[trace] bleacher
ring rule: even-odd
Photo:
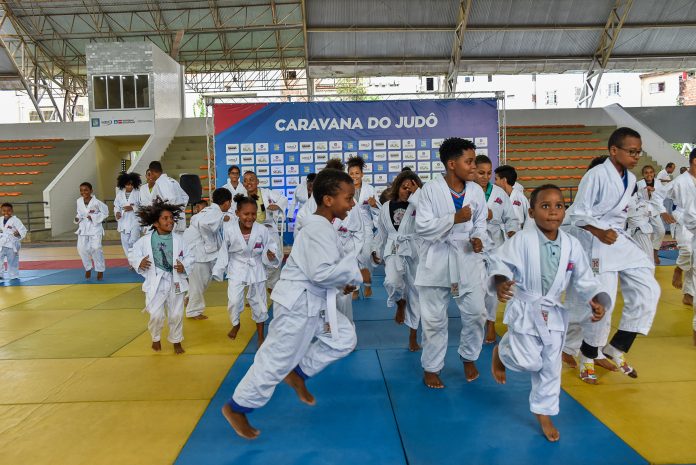
[[[507,163],[516,168],[519,182],[524,186],[527,195],[537,186],[548,183],[557,184],[564,192],[566,201],[570,203],[574,198],[579,182],[593,158],[607,154],[607,140],[616,127],[607,126],[560,125],[536,125],[532,126],[506,126],[506,138]],[[645,154],[640,160],[634,172],[640,179],[640,168],[649,163],[656,167],[656,172],[662,168]]]
[[[203,186],[203,197],[208,197],[208,168],[206,159],[207,153],[207,144],[205,136],[189,136],[185,137],[175,137],[170,144],[161,160],[166,174],[178,181],[181,174],[196,174],[201,178],[201,182]]]
[[[43,201],[43,190],[47,186],[84,144],[86,140],[40,139],[5,139],[0,141],[0,202],[9,202],[15,204],[15,213],[27,226],[29,214],[32,218],[31,227],[34,229],[43,227],[43,220],[36,220],[44,216]]]

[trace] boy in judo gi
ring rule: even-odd
[[[162,164],[158,161],[154,161],[149,164],[149,170],[154,181],[154,186],[151,192],[151,197],[153,200],[158,198],[163,202],[173,205],[180,205],[182,208],[182,213],[178,219],[175,228],[176,232],[184,232],[186,228],[186,217],[183,211],[189,200],[188,194],[183,190],[178,182],[163,172]]]
[[[468,382],[477,379],[479,375],[475,362],[479,356],[483,342],[484,324],[486,319],[484,282],[483,243],[487,234],[486,222],[488,211],[484,193],[480,186],[473,181],[475,173],[475,145],[470,141],[459,138],[449,138],[444,141],[438,150],[446,171],[443,176],[438,176],[424,185],[420,192],[417,206],[415,232],[424,241],[421,247],[415,282],[418,289],[421,313],[423,351],[421,361],[424,372],[424,383],[431,388],[445,388],[439,374],[444,366],[448,335],[448,323],[447,308],[453,298],[459,310],[462,323],[458,352],[463,363],[465,376]]]
[[[12,203],[3,203],[0,208],[2,216],[2,224],[0,224],[0,278],[9,280],[19,278],[19,253],[21,246],[21,241],[26,235],[27,231],[21,220],[14,215]],[[7,262],[7,268],[5,271],[5,259]]]
[[[122,247],[123,247],[126,258],[130,249],[140,237],[140,227],[137,215],[137,211],[140,205],[140,192],[141,182],[140,175],[136,173],[128,173],[122,172],[117,179],[117,193],[114,202],[114,215],[117,221],[117,230],[120,234]]]
[[[261,432],[249,424],[247,414],[267,403],[279,382],[284,380],[295,390],[301,401],[309,405],[315,405],[315,399],[306,387],[305,380],[315,376],[331,363],[350,354],[356,344],[355,328],[348,318],[336,310],[336,298],[339,293],[350,294],[362,280],[356,258],[352,255],[343,255],[332,220],[345,219],[354,205],[354,188],[352,180],[345,172],[325,168],[318,174],[314,184],[313,196],[317,204],[316,212],[307,218],[304,226],[297,236],[291,253],[271,296],[274,303],[274,318],[270,324],[265,342],[257,352],[252,365],[236,388],[232,397],[222,409],[222,413],[237,434],[246,439],[255,439]]]
[[[102,281],[105,268],[105,262],[102,245],[102,240],[104,233],[102,222],[108,217],[108,207],[102,202],[92,195],[93,191],[92,185],[88,182],[83,182],[79,187],[81,197],[76,200],[77,212],[73,222],[79,226],[76,232],[78,236],[77,248],[85,269],[85,278],[91,278],[91,272],[93,268],[97,271],[97,279]]]
[[[173,344],[176,355],[184,353],[182,345],[183,337],[184,297],[188,289],[187,274],[192,269],[193,257],[187,250],[182,234],[174,232],[175,223],[183,211],[179,205],[171,205],[155,199],[150,206],[143,207],[137,212],[142,226],[149,228],[147,234],[140,238],[130,251],[128,258],[131,266],[145,278],[141,289],[145,292],[145,310],[150,316],[148,326],[152,339],[152,350],[161,351],[161,334],[165,316],[168,320],[169,333],[167,339]]]
[[[188,297],[186,305],[186,317],[198,320],[209,318],[203,313],[206,307],[204,294],[210,283],[212,278],[213,267],[217,258],[222,242],[222,232],[223,222],[229,221],[230,217],[227,213],[232,203],[232,198],[229,190],[222,188],[213,190],[212,199],[212,205],[207,206],[191,217],[190,223],[183,236],[187,247],[194,260],[192,268],[188,275],[189,283]]]
[[[513,211],[509,195],[502,188],[490,181],[493,175],[492,162],[486,155],[478,155],[475,160],[476,166],[475,180],[484,191],[488,208],[487,225],[487,242],[484,254],[484,262],[489,263],[488,256],[491,252],[502,245],[506,240],[517,232],[521,226],[517,217]],[[487,315],[486,332],[484,343],[494,343],[497,336],[495,329],[495,325],[498,302],[495,293],[487,292],[485,298],[485,303]]]
[[[402,171],[393,182],[389,197],[381,207],[377,223],[377,230],[372,245],[372,258],[375,264],[385,262],[385,273],[384,286],[388,294],[387,307],[396,307],[395,320],[397,324],[405,324],[409,329],[409,350],[414,352],[421,349],[417,339],[417,331],[420,321],[420,308],[417,288],[414,283],[418,262],[418,257],[421,239],[415,234],[415,225],[417,198],[423,181],[412,171]]]
[[[233,200],[237,207],[235,219],[226,223],[223,227],[223,240],[213,270],[213,278],[221,282],[226,272],[228,281],[228,311],[232,327],[228,334],[228,338],[235,339],[241,326],[240,316],[244,307],[245,291],[252,313],[252,319],[256,322],[258,346],[264,342],[264,323],[268,318],[266,287],[266,267],[280,267],[279,253],[272,231],[256,222],[257,206],[256,199],[238,193]]]
[[[517,181],[517,173],[513,166],[507,165],[501,165],[495,169],[495,184],[506,192],[509,197],[513,212],[521,228],[523,228],[528,218],[529,203],[527,199],[524,195],[524,191]]]
[[[651,257],[645,255],[624,229],[631,199],[636,183],[636,178],[630,170],[636,166],[642,153],[642,143],[639,133],[629,128],[620,128],[613,132],[608,141],[609,158],[601,164],[587,171],[580,182],[575,200],[569,209],[565,220],[569,227],[568,231],[578,239],[589,254],[591,267],[612,298],[612,306],[607,308],[607,318],[597,324],[592,324],[587,318],[582,324],[583,341],[581,347],[580,378],[590,384],[596,384],[595,362],[601,347],[603,354],[615,364],[621,373],[633,378],[637,378],[637,370],[629,364],[626,355],[638,334],[647,335],[652,325],[661,290],[654,276],[654,263]],[[618,330],[610,341],[611,317],[620,279],[624,304]],[[574,300],[574,288],[569,288],[567,299]]]
[[[506,369],[531,373],[532,387],[529,399],[531,412],[535,414],[547,439],[558,442],[560,435],[550,417],[558,414],[561,382],[561,354],[568,321],[567,311],[561,302],[562,293],[570,286],[593,311],[587,320],[595,322],[601,319],[607,307],[611,305],[611,298],[595,277],[579,241],[559,229],[565,215],[565,206],[562,192],[555,185],[543,185],[534,190],[531,197],[529,214],[532,221],[522,230],[493,253],[490,273],[500,301],[507,302],[504,320],[509,329],[493,352],[492,373],[498,383],[504,384],[506,380]]]
[[[649,165],[644,165],[641,171],[643,178],[637,182],[637,194],[641,201],[647,204],[650,217],[650,224],[652,227],[652,232],[650,235],[653,251],[654,262],[657,266],[661,263],[658,255],[665,233],[664,223],[671,225],[675,223],[675,218],[665,209],[665,198],[667,187],[655,179],[655,172],[653,167]]]

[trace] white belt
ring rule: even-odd
[[[531,312],[535,327],[544,345],[549,345],[551,342],[551,338],[547,323],[544,319],[542,313],[542,309],[545,308],[552,310],[562,306],[558,300],[545,296],[527,291],[517,287],[514,292],[514,297],[527,304],[527,311]]]
[[[309,292],[319,297],[326,298],[327,304],[327,308],[325,314],[325,322],[329,324],[329,329],[332,339],[337,339],[337,299],[338,289],[334,288],[323,288],[308,281],[292,281],[296,284],[305,288]]]

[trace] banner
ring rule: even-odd
[[[364,181],[373,185],[380,194],[404,167],[411,167],[425,182],[444,170],[437,151],[444,138],[456,136],[472,140],[477,147],[477,154],[485,154],[491,158],[495,168],[498,164],[499,148],[499,129],[497,103],[496,99],[474,99],[470,100],[425,100],[291,103],[214,104],[216,186],[220,187],[227,182],[228,166],[239,165],[242,172],[253,170],[259,178],[259,186],[281,191],[292,200],[295,188],[308,173],[320,171],[331,157],[345,161],[352,156],[360,155],[367,162]]]

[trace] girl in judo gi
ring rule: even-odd
[[[558,414],[561,382],[561,354],[568,321],[567,311],[561,302],[562,293],[571,286],[592,311],[587,321],[596,322],[602,318],[607,307],[611,305],[611,298],[594,276],[580,242],[559,229],[564,217],[565,207],[562,191],[554,185],[544,185],[535,189],[531,195],[529,215],[531,220],[526,227],[493,253],[490,274],[500,301],[507,302],[504,317],[508,330],[493,351],[492,373],[498,383],[504,384],[506,380],[506,369],[531,373],[532,385],[529,401],[531,411],[537,418],[548,441],[559,441],[560,435],[550,417]]]
[[[519,230],[521,226],[512,208],[510,197],[502,188],[490,181],[493,175],[492,161],[486,155],[478,155],[475,160],[476,165],[475,180],[484,191],[488,208],[487,225],[487,242],[484,254],[484,262],[488,265],[490,261],[488,258],[490,253],[502,245],[505,241]],[[485,294],[485,303],[487,315],[485,343],[492,343],[496,341],[497,335],[495,329],[495,325],[498,302],[496,295],[490,292]]]
[[[264,341],[264,323],[268,318],[266,287],[266,267],[273,268],[280,266],[279,252],[273,232],[268,228],[256,222],[257,206],[257,198],[237,194],[233,199],[236,205],[236,218],[226,223],[223,228],[223,240],[213,270],[213,278],[221,282],[226,272],[228,281],[228,310],[232,328],[228,334],[228,338],[235,339],[241,326],[240,317],[244,307],[245,291],[252,313],[252,319],[256,322],[259,347]]]
[[[122,246],[127,257],[130,249],[140,237],[140,227],[137,215],[137,211],[140,205],[140,189],[142,182],[139,174],[135,173],[128,173],[122,172],[117,179],[117,186],[118,190],[114,203],[114,215],[117,221],[117,230],[120,234]]]
[[[128,257],[130,265],[145,278],[142,288],[145,293],[145,310],[150,316],[148,327],[152,337],[152,350],[161,351],[160,337],[166,316],[168,320],[169,333],[167,338],[173,345],[176,354],[185,353],[182,345],[183,337],[184,295],[188,289],[187,274],[192,267],[193,257],[187,251],[182,234],[173,232],[176,222],[183,213],[181,207],[155,199],[151,205],[139,208],[138,215],[142,226],[149,228],[147,234],[140,238],[130,251]]]
[[[450,138],[445,140],[439,148],[440,158],[446,169],[444,176],[439,176],[424,185],[419,194],[416,216],[415,233],[423,239],[415,281],[419,295],[423,333],[421,362],[424,373],[423,381],[429,388],[445,388],[439,374],[444,366],[446,352],[448,345],[448,321],[447,308],[453,298],[459,310],[462,323],[458,352],[463,363],[465,378],[470,382],[478,378],[479,374],[475,362],[479,357],[483,342],[485,316],[484,287],[485,271],[482,254],[487,233],[486,221],[488,210],[483,189],[473,181],[475,174],[475,145],[470,141],[459,138]]]
[[[387,306],[392,308],[396,304],[395,320],[397,324],[405,324],[409,329],[409,351],[417,351],[421,349],[417,340],[417,331],[420,321],[420,312],[417,288],[414,284],[421,240],[415,233],[415,222],[417,199],[423,181],[412,171],[402,171],[393,182],[389,198],[381,207],[377,223],[377,232],[372,243],[372,259],[377,264],[385,262],[385,275],[384,286],[388,295]]]
[[[247,414],[267,403],[278,384],[283,380],[293,388],[302,402],[313,406],[316,401],[306,387],[305,380],[316,375],[331,363],[350,354],[357,342],[354,325],[336,307],[336,297],[338,293],[350,294],[362,280],[356,258],[351,255],[344,255],[332,222],[336,218],[344,220],[354,205],[354,186],[351,178],[344,172],[325,168],[318,174],[313,187],[313,196],[318,206],[314,214],[309,215],[297,236],[290,255],[271,296],[274,303],[274,318],[270,324],[266,340],[256,354],[254,362],[236,388],[232,397],[222,409],[222,413],[237,434],[246,439],[255,439],[261,432],[249,424]]]
[[[9,280],[19,278],[19,253],[21,246],[21,241],[26,235],[27,231],[20,219],[13,215],[13,206],[9,203],[3,203],[1,207],[2,221],[0,225],[0,278]],[[5,271],[5,259],[7,262],[7,268]]]
[[[88,182],[83,182],[80,186],[80,193],[81,197],[76,200],[77,212],[73,222],[79,226],[76,232],[78,236],[77,248],[85,269],[85,278],[91,278],[91,272],[93,268],[97,271],[97,279],[102,281],[105,268],[105,261],[102,246],[102,240],[104,233],[102,222],[108,217],[108,209],[105,204],[92,195],[93,191],[92,185]]]

